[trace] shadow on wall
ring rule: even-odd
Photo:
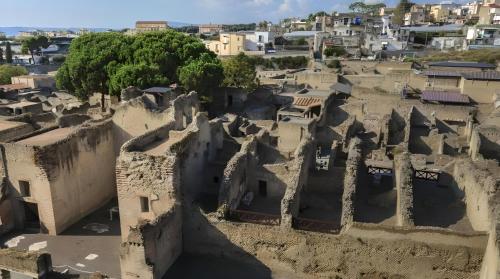
[[[413,185],[414,191],[414,207],[415,225],[420,226],[430,226],[446,228],[453,226],[460,226],[455,229],[464,230],[472,230],[467,222],[463,222],[462,219],[466,218],[466,205],[462,200],[464,193],[456,187],[456,183],[452,177],[443,174],[447,180],[452,180],[448,183],[439,183],[418,179],[414,179]]]
[[[484,135],[480,134],[481,144],[479,152],[482,156],[486,159],[500,160],[500,144],[497,143],[492,141]]]
[[[343,109],[338,106],[335,106],[334,108],[327,110],[332,112],[328,114],[327,123],[327,125],[333,126],[335,127],[340,125],[346,121],[349,117],[349,113],[347,112]],[[336,104],[333,101],[332,104]]]
[[[271,270],[254,256],[245,251],[231,242],[224,233],[220,231],[208,221],[206,216],[202,214],[197,204],[184,207],[183,236],[183,244],[184,250],[181,256],[167,272],[163,278],[166,279],[174,278],[195,279],[212,279],[227,278],[250,279],[258,278],[267,279],[272,279]]]
[[[410,127],[406,127],[405,119],[398,113],[394,110],[393,109],[391,116],[390,124],[389,128],[388,143],[390,145],[397,145],[403,142],[404,141],[405,133],[405,129],[407,129]]]
[[[411,153],[416,154],[432,155],[433,151],[432,149],[424,139],[424,138],[428,138],[430,133],[430,129],[425,127],[411,127],[412,130],[410,138],[409,148]]]
[[[360,180],[364,182],[358,184],[356,199],[354,220],[358,222],[373,223],[382,223],[395,216],[396,212],[396,191],[393,186],[393,176],[383,176],[376,182],[377,179],[372,175],[368,175],[366,172],[366,168],[361,169]]]

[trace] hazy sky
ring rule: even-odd
[[[303,16],[311,12],[320,10],[331,11],[345,11],[352,0],[247,0],[42,0],[0,0],[0,27],[24,27],[28,26],[47,27],[100,27],[119,28],[132,27],[136,20],[163,20],[190,23],[243,23],[256,22],[265,19],[275,21],[286,16]],[[386,4],[393,4],[398,0],[386,0]]]

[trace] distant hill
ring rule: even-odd
[[[62,31],[69,30],[75,32],[79,31],[81,29],[88,29],[92,31],[93,32],[102,32],[112,29],[110,28],[83,28],[75,27],[71,28],[51,27],[0,27],[0,32],[4,32],[7,36],[15,36],[20,32],[26,32],[38,30],[49,31]],[[169,26],[176,28],[183,27],[191,25],[192,24],[187,23],[177,22],[169,22]],[[113,29],[116,30],[121,30],[119,29]]]
[[[15,36],[20,32],[26,32],[39,30],[46,31],[62,31],[69,30],[75,32],[79,31],[81,29],[88,29],[94,32],[103,32],[110,29],[106,28],[68,28],[52,27],[46,28],[48,27],[0,27],[0,32],[4,32],[7,36]]]

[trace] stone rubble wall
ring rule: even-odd
[[[38,278],[44,274],[46,275],[52,271],[52,262],[50,254],[40,252],[28,251],[22,251],[14,249],[0,249],[0,269],[6,270],[34,278]]]
[[[402,227],[414,226],[413,205],[414,200],[413,193],[413,170],[411,162],[410,154],[408,152],[404,152],[404,153],[395,157],[394,164],[394,168],[395,172],[394,179],[395,186],[397,193],[397,204],[396,208],[397,226],[404,226]]]
[[[474,162],[469,159],[461,159],[456,161],[453,176],[456,183],[459,189],[465,192],[467,208],[467,215],[473,228],[478,231],[489,231],[496,222],[495,210],[500,200],[495,200],[500,188],[500,180],[497,176],[486,169],[479,167],[481,163],[486,163],[485,161],[481,162]]]
[[[257,138],[253,136],[243,143],[241,149],[229,161],[224,170],[221,186],[219,192],[219,208],[226,210],[233,210],[237,208],[241,199],[247,190],[248,176],[253,165],[251,161],[255,159],[255,155],[257,152]],[[227,211],[222,214],[226,215]]]
[[[120,218],[122,229],[122,247],[121,256],[122,278],[161,278],[183,251],[183,224],[185,208],[190,208],[202,190],[203,183],[201,178],[206,162],[215,157],[216,151],[222,145],[222,125],[220,121],[209,121],[206,115],[198,112],[191,120],[187,128],[181,131],[176,131],[178,122],[173,121],[155,130],[133,139],[124,145],[117,164],[118,192],[120,207]],[[164,140],[172,132],[178,133],[178,140],[172,142],[170,146],[166,146],[164,154],[152,155],[141,152],[143,148],[155,141]],[[142,212],[140,197],[147,197],[149,204],[149,212]]]
[[[354,213],[355,208],[356,192],[362,160],[362,153],[361,146],[362,142],[357,136],[350,141],[349,147],[348,158],[346,162],[346,168],[344,182],[344,189],[342,197],[342,206],[341,225],[343,229],[348,228],[354,221]]]
[[[287,270],[301,278],[366,278],[367,274],[373,276],[367,278],[426,278],[435,279],[448,278],[461,279],[478,278],[487,238],[484,234],[461,235],[448,232],[423,229],[411,229],[384,228],[355,223],[343,233],[339,235],[318,233],[284,229],[280,227],[259,225],[246,223],[236,223],[218,219],[213,216],[207,216],[198,211],[189,212],[190,221],[184,232],[185,252],[213,257],[220,257],[240,261],[256,268],[267,268],[273,270]]]
[[[315,148],[316,146],[315,141],[310,138],[304,138],[301,142],[294,154],[294,159],[289,168],[291,175],[287,183],[286,191],[282,200],[281,201],[281,226],[288,228],[292,227],[293,218],[298,216],[300,207],[300,195],[303,189],[307,184],[309,172],[311,166]]]

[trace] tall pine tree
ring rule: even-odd
[[[404,21],[405,13],[409,12],[414,3],[411,2],[407,0],[401,0],[399,4],[397,6],[394,12],[394,18],[393,16],[392,21],[394,24],[403,25],[404,23]]]
[[[3,48],[0,47],[0,64],[3,64],[4,63]]]
[[[6,63],[12,64],[11,63],[13,62],[12,55],[12,51],[10,42],[7,42],[6,44],[5,57]]]

